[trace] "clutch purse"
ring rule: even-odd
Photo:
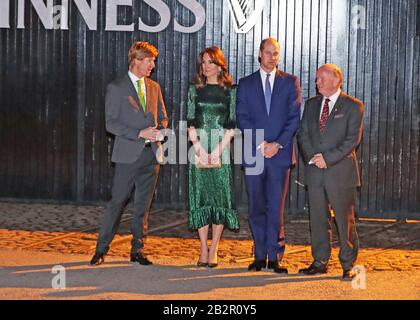
[[[198,158],[196,155],[195,160],[195,164],[196,168],[201,169],[208,169],[221,168],[221,162],[215,163],[204,163],[200,162],[199,156]]]

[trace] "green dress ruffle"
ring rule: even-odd
[[[189,176],[189,203],[188,226],[190,230],[196,230],[204,226],[215,224],[219,225],[222,224],[227,228],[231,230],[238,230],[239,226],[238,215],[233,203],[233,185],[232,166],[230,160],[230,152],[227,147],[223,152],[223,162],[221,168],[202,169],[198,169],[193,163],[189,162],[188,170]],[[207,146],[200,134],[200,142],[209,154],[220,141],[221,137],[212,137],[212,130],[219,130],[222,137],[225,130],[235,128],[236,88],[226,89],[218,85],[208,85],[202,88],[196,88],[194,84],[190,86],[188,94],[187,119],[188,127],[193,126],[199,132],[205,133],[208,138]]]

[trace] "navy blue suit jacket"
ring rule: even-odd
[[[269,116],[267,112],[260,71],[258,71],[240,80],[238,85],[237,94],[237,125],[240,130],[251,129],[253,133],[252,146],[252,155],[256,154],[256,147],[264,141],[270,142],[277,142],[283,147],[274,158],[263,160],[267,163],[280,166],[289,166],[295,161],[295,157],[293,143],[293,138],[299,127],[300,119],[301,95],[301,91],[298,79],[296,76],[277,70],[272,93],[270,112]],[[256,129],[264,129],[264,140],[256,140]],[[252,167],[256,164],[246,163],[244,156],[244,167]],[[247,145],[247,140],[243,142]],[[244,153],[246,146],[244,144]]]

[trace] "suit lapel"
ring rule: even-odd
[[[267,114],[267,110],[265,100],[264,92],[261,78],[259,69],[258,71],[254,73],[254,83],[256,90],[257,97],[256,97],[258,102],[259,101],[261,102],[257,105],[260,105],[262,108],[261,112],[265,112],[263,113],[268,116]]]
[[[343,97],[346,95],[342,92],[341,92],[339,97],[336,102],[332,111],[330,114],[328,121],[328,122],[333,119],[334,119],[335,115],[339,113],[339,112],[343,106]]]
[[[341,92],[339,97],[336,102],[328,118],[328,120],[326,124],[325,131],[327,131],[328,127],[332,120],[333,122],[335,117],[339,113],[343,106],[343,97],[346,95],[342,92]],[[322,101],[321,99],[321,103],[322,105]]]
[[[274,82],[272,90],[272,96],[274,95],[277,90],[277,88],[279,85],[278,83],[281,77],[281,73],[278,69],[277,71],[276,69]]]
[[[273,101],[275,101],[276,97],[278,94],[280,90],[282,79],[283,81],[283,73],[279,70],[277,70],[275,74],[275,78],[272,90],[272,96],[271,100],[270,113],[273,106]]]
[[[150,86],[150,82],[149,78],[144,77],[144,83],[146,87],[146,111],[148,112],[152,112],[151,108],[153,99],[152,94],[152,89]]]
[[[322,106],[323,96],[321,95],[320,94],[314,102],[313,101],[314,106],[310,108],[313,108],[313,114],[312,114],[315,131],[315,134],[319,136],[320,136],[320,115]]]
[[[158,113],[156,107],[156,101],[158,101],[158,91],[154,90],[152,82],[150,79],[145,77],[146,95],[146,112],[149,113],[153,114],[154,120],[156,126],[158,123]]]
[[[135,102],[140,112],[144,110],[142,109],[138,94],[131,79],[127,73],[126,78],[127,85],[129,89],[129,93],[132,98],[130,100]]]
[[[316,111],[314,115],[315,119],[317,120],[318,126],[319,128],[320,118],[321,110],[323,106],[322,107],[323,96],[321,95],[319,95],[318,99],[316,101]]]

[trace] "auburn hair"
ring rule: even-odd
[[[223,87],[228,88],[232,87],[232,78],[228,71],[227,67],[227,63],[224,55],[221,49],[217,46],[213,46],[205,49],[200,53],[197,59],[196,68],[196,72],[194,82],[195,85],[200,88],[204,87],[207,83],[207,79],[203,72],[202,65],[204,60],[204,56],[207,52],[212,62],[221,68],[221,70],[218,74],[218,84]]]

